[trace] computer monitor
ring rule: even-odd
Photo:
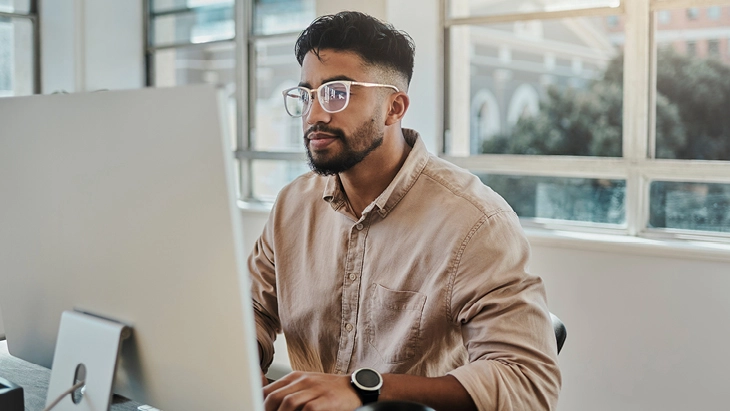
[[[242,237],[243,229],[236,202],[228,104],[221,91],[211,86],[184,87],[6,98],[0,100],[0,301],[9,352],[16,357],[51,368],[61,312],[78,308],[133,326],[132,337],[123,340],[114,392],[165,411],[191,409],[256,411],[263,409],[258,355]]]

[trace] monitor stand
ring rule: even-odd
[[[46,408],[79,381],[84,380],[84,385],[68,395],[64,395],[53,411],[89,411],[108,410],[111,402],[113,383],[122,340],[131,335],[131,328],[121,323],[88,313],[76,311],[64,311],[62,315],[54,355],[46,403]]]

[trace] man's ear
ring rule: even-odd
[[[391,95],[389,100],[390,102],[389,109],[386,115],[385,121],[385,125],[388,126],[392,125],[400,121],[405,114],[409,106],[410,101],[409,97],[406,93],[401,91]]]

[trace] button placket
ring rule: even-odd
[[[363,218],[351,228],[347,254],[347,262],[345,266],[345,285],[342,296],[342,325],[339,348],[337,355],[335,373],[344,374],[348,369],[354,348],[355,340],[357,334],[355,324],[357,324],[358,318],[360,282],[356,280],[361,278],[359,274],[362,270],[365,248],[365,242],[367,230],[362,231],[367,227],[362,222],[366,216],[363,216]]]

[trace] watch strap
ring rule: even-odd
[[[362,390],[356,387],[356,391],[358,394],[363,404],[364,405],[375,402],[377,402],[380,392],[380,390],[372,391],[368,391]]]

